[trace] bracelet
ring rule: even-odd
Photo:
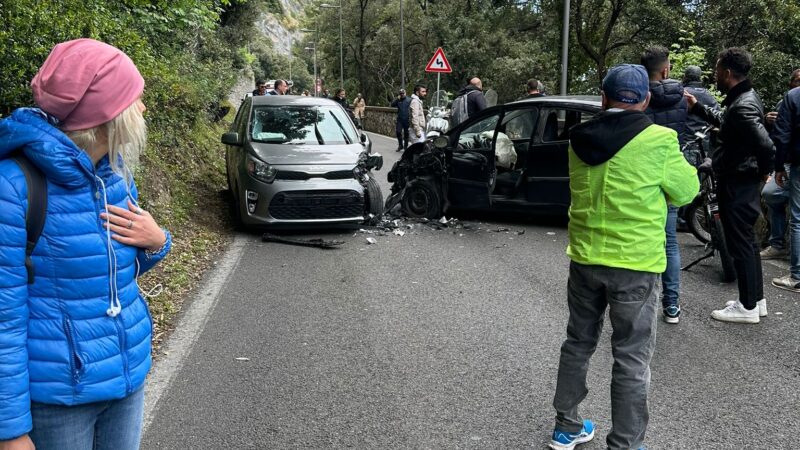
[[[144,250],[145,258],[148,260],[152,259],[157,256],[163,256],[166,252],[170,246],[171,236],[168,230],[163,229],[165,236],[165,240],[161,247],[155,251],[151,251],[146,249]]]

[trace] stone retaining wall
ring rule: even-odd
[[[395,127],[397,112],[397,108],[389,107],[378,107],[368,106],[365,110],[365,117],[363,120],[363,126],[365,130],[391,137],[395,137]]]

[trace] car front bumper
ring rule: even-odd
[[[243,172],[238,194],[239,200],[240,216],[244,224],[252,226],[313,225],[359,223],[365,220],[365,201],[364,188],[355,178],[331,180],[323,178],[312,178],[305,180],[276,180],[271,183],[265,183],[251,177]]]

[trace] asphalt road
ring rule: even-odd
[[[345,230],[320,236],[347,241],[340,250],[324,250],[261,242],[257,234],[238,235],[231,250],[188,309],[205,304],[210,315],[182,319],[200,329],[197,335],[175,333],[147,391],[151,402],[143,449],[276,448],[545,448],[553,425],[552,403],[560,345],[566,334],[567,228],[545,221],[507,222],[479,216],[466,221],[467,228],[438,230],[417,223],[403,235],[369,235]],[[792,449],[800,416],[800,295],[765,287],[770,313],[759,325],[726,325],[710,319],[710,312],[736,296],[736,286],[717,282],[716,261],[709,260],[682,276],[683,313],[680,325],[659,324],[657,350],[652,364],[651,413],[646,443],[649,449]],[[590,392],[580,411],[597,422],[598,436],[580,449],[602,449],[610,424],[609,382],[612,362],[607,325],[589,371]],[[386,195],[385,173],[396,158],[393,141],[374,135],[374,148],[386,156],[386,166],[379,174]],[[684,261],[703,250],[689,235],[681,235]],[[784,273],[781,263],[764,265],[765,280]],[[368,236],[378,240],[373,246],[365,243]]]

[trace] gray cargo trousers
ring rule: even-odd
[[[567,338],[562,345],[554,403],[557,429],[573,433],[580,431],[584,423],[578,412],[578,406],[588,394],[586,379],[590,359],[596,348],[603,327],[605,310],[609,306],[609,317],[613,329],[611,340],[614,360],[611,385],[612,428],[607,437],[608,449],[638,449],[643,443],[649,418],[647,401],[650,379],[650,362],[655,348],[659,274],[600,266],[590,266],[571,262],[568,285],[568,305],[570,313],[567,329]]]

